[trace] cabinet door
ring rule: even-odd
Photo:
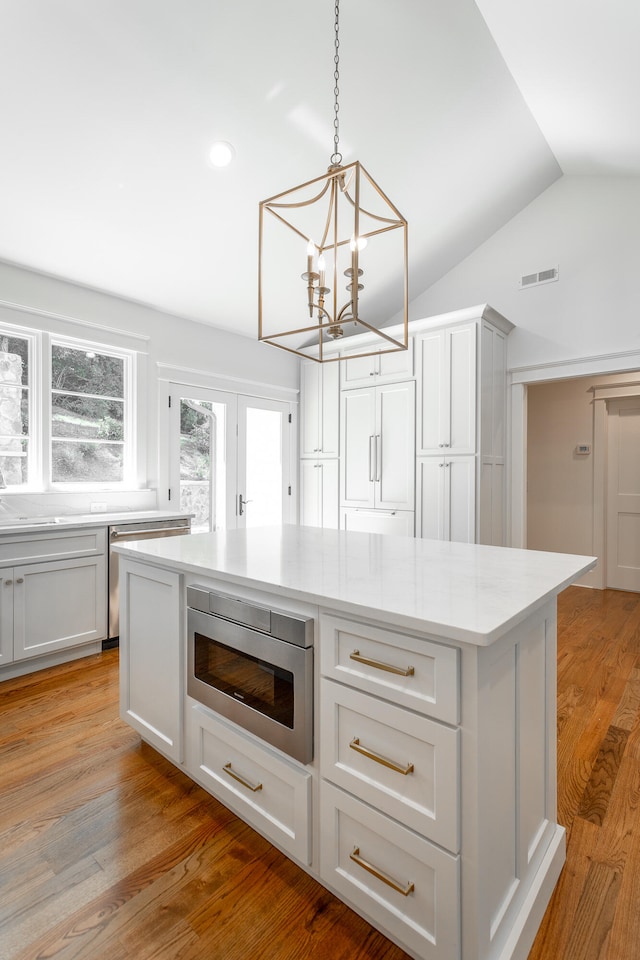
[[[437,458],[419,459],[417,471],[418,482],[416,535],[424,538],[473,543],[475,539],[475,457]]]
[[[344,506],[373,507],[374,503],[376,412],[376,392],[374,387],[342,392],[341,467],[341,501]]]
[[[340,404],[339,365],[336,361],[323,364],[318,364],[321,368],[321,392],[319,436],[320,440],[320,454],[324,457],[339,457],[339,426]]]
[[[314,361],[301,362],[300,373],[301,387],[300,444],[300,457],[317,457],[320,449],[320,432],[321,376],[322,365]]]
[[[388,534],[413,537],[414,533],[414,511],[390,511],[375,509],[341,508],[341,528],[346,530],[371,533]]]
[[[418,396],[418,431],[417,452],[419,456],[447,453],[470,454],[475,453],[476,433],[476,328],[474,323],[448,329],[439,329],[420,335],[417,340]]]
[[[320,364],[314,361],[301,363],[301,428],[300,451],[301,457],[337,457],[339,453],[339,363]]]
[[[10,567],[0,571],[0,666],[13,661],[13,571]]]
[[[339,471],[338,460],[302,460],[300,466],[300,523],[310,526],[337,528],[339,524]]]
[[[106,566],[104,556],[95,556],[14,567],[14,658],[18,660],[106,638]]]
[[[343,371],[342,376],[342,389],[360,386],[366,386],[371,382],[371,378],[375,378],[376,383],[396,381],[408,378],[413,376],[413,339],[410,339],[406,350],[395,350],[391,352],[347,359],[342,362]],[[375,349],[379,344],[379,338],[370,348]],[[348,358],[349,351],[345,351],[344,356]]]
[[[120,716],[139,732],[142,738],[174,762],[181,763],[183,752],[183,693],[185,678],[182,652],[184,648],[183,605],[179,574],[121,558],[120,567]]]
[[[375,476],[375,506],[384,509],[413,511],[415,502],[415,381],[407,381],[378,387],[376,391],[376,431],[374,472]]]

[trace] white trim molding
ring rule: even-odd
[[[164,362],[158,361],[156,365],[158,373],[158,380],[189,386],[200,386],[240,394],[297,403],[299,392],[299,388],[291,388],[263,382],[247,380],[237,377],[206,371],[201,369],[178,366]]]

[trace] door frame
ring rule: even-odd
[[[289,482],[291,489],[291,515],[297,522],[298,512],[298,425],[299,389],[244,380],[168,364],[158,363],[158,393],[157,420],[150,417],[147,426],[149,430],[158,429],[157,498],[158,509],[168,510],[179,509],[174,499],[170,501],[168,493],[171,486],[171,439],[169,398],[172,393],[180,392],[185,395],[194,390],[203,389],[230,394],[237,399],[241,395],[259,399],[287,401],[291,417],[289,460],[291,471]],[[157,478],[149,477],[149,486],[154,486]]]
[[[548,381],[627,373],[640,370],[640,351],[627,351],[592,357],[586,357],[535,365],[509,368],[507,375],[508,409],[508,435],[509,439],[507,463],[508,517],[507,543],[515,547],[527,547],[527,385]],[[602,485],[603,469],[600,465],[594,476],[594,503],[593,538],[594,556],[604,556],[604,489]],[[595,570],[590,574],[592,585],[604,590],[604,564],[598,564]],[[594,429],[594,452],[603,443],[596,440],[597,425]]]

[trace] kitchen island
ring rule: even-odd
[[[287,526],[122,545],[121,714],[151,744],[418,960],[525,960],[564,860],[564,829],[556,823],[555,688],[556,666],[556,595],[596,563],[594,558]],[[310,763],[301,764],[187,695],[187,587],[195,586],[314,620],[314,755]]]

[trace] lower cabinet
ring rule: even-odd
[[[27,672],[35,667],[21,666],[23,662],[100,641],[106,637],[107,623],[106,535],[104,529],[88,531],[60,531],[50,534],[20,534],[4,537],[0,543],[0,562],[8,565],[0,567],[0,667],[13,663],[17,672]]]
[[[331,528],[339,528],[339,461],[334,458],[324,460],[300,460],[300,523],[304,525]]]
[[[400,536],[414,537],[414,513],[410,511],[388,511],[377,509],[342,508],[340,527],[345,530],[381,534],[393,534]]]
[[[321,878],[375,925],[423,960],[458,960],[460,953],[460,858],[449,853],[323,779],[321,783]]]
[[[175,763],[180,764],[183,758],[183,708],[185,681],[183,638],[184,628],[183,577],[177,573],[121,558],[120,569],[120,714],[145,740]]]
[[[417,461],[417,503],[416,536],[424,538],[471,543],[476,542],[476,458],[472,456],[422,458]]]
[[[298,861],[305,864],[311,864],[311,774],[220,719],[206,708],[187,699],[186,762],[187,772],[227,806],[269,838]]]

